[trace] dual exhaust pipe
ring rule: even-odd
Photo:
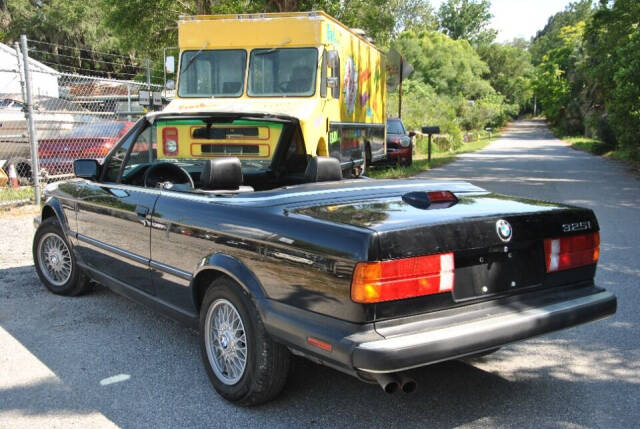
[[[402,373],[384,373],[382,374],[375,374],[374,377],[377,382],[384,391],[389,394],[395,393],[396,391],[401,390],[405,393],[411,393],[415,391],[417,387],[416,381]]]

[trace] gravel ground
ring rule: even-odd
[[[411,395],[385,395],[379,388],[302,360],[297,360],[284,393],[277,400],[261,407],[246,409],[233,406],[220,399],[211,388],[202,367],[195,333],[97,285],[92,293],[78,298],[57,297],[45,291],[34,272],[31,254],[32,225],[30,217],[0,217],[0,235],[4,244],[0,258],[0,428],[63,427],[297,427],[458,427],[571,428],[582,427],[623,428],[638,427],[640,420],[640,340],[638,336],[640,265],[640,181],[616,162],[577,152],[552,137],[541,122],[516,122],[503,137],[482,151],[462,156],[460,160],[425,175],[438,179],[463,178],[493,191],[594,207],[602,227],[602,255],[596,282],[618,294],[619,314],[608,319],[507,347],[489,357],[472,362],[450,362],[412,371],[419,390]],[[103,380],[116,376],[123,381],[107,384]]]

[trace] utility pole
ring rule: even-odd
[[[402,86],[403,66],[403,62],[404,62],[402,57],[400,57],[400,71],[399,80],[400,78],[399,87],[399,97],[398,114],[398,118],[401,119],[402,103]]]

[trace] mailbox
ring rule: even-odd
[[[431,135],[434,134],[440,134],[440,130],[439,126],[423,126],[422,129],[422,133],[425,134]]]
[[[433,134],[439,134],[440,130],[439,126],[423,126],[422,129],[422,133],[428,135],[428,158],[427,158],[430,163],[431,160],[432,137]]]

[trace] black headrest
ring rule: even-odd
[[[342,179],[342,171],[340,163],[338,159],[331,157],[317,156],[309,159],[305,173],[306,180],[309,182],[315,182],[334,181]]]
[[[225,157],[212,159],[205,161],[200,177],[200,183],[202,188],[207,189],[237,189],[243,184],[243,178],[240,160],[236,157]]]

